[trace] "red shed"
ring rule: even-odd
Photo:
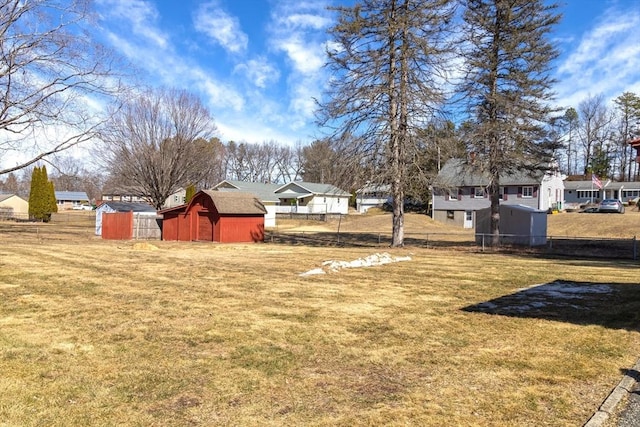
[[[158,213],[163,214],[162,240],[196,241],[212,241],[228,243],[239,242],[256,242],[264,240],[264,215],[266,211],[262,203],[251,194],[236,192],[226,192],[207,190],[197,192],[188,204],[163,210]]]

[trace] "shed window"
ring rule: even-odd
[[[485,197],[484,196],[484,188],[482,187],[475,187],[474,190],[474,197],[479,198]]]
[[[447,219],[454,219],[454,211],[452,210],[447,210]]]

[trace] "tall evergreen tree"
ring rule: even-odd
[[[31,181],[31,187],[29,197],[29,215],[31,219],[47,222],[49,221],[53,212],[57,212],[57,207],[53,183],[48,180],[46,166],[38,167],[37,166],[33,169]]]
[[[41,198],[39,194],[40,184],[40,169],[37,165],[32,171],[29,198],[28,200],[29,204],[29,208],[28,210],[30,219],[39,219],[41,216],[41,212],[42,210],[40,204]]]
[[[44,164],[41,169],[40,186],[41,186],[40,193],[42,198],[43,216],[43,221],[47,222],[51,219],[51,215],[53,212],[57,212],[57,207],[54,188],[53,182],[49,181],[48,176],[47,170]]]
[[[333,74],[327,94],[327,101],[320,105],[320,124],[328,127],[335,126],[332,141],[343,158],[347,159],[344,174],[351,174],[364,163],[377,166],[371,180],[390,184],[393,202],[392,246],[402,246],[404,242],[404,202],[409,168],[414,158],[417,130],[424,128],[441,106],[443,81],[446,70],[449,37],[447,30],[453,16],[453,0],[361,0],[352,7],[341,7],[334,9],[338,14],[337,24],[328,31],[335,43],[328,53],[328,65]]]
[[[499,243],[499,209],[500,179],[503,174],[538,163],[542,165],[550,160],[545,141],[545,124],[551,111],[549,104],[552,98],[550,72],[551,62],[557,55],[557,51],[549,40],[549,34],[561,17],[555,13],[557,4],[547,4],[542,0],[461,0],[464,7],[463,16],[464,23],[463,28],[464,40],[462,44],[466,70],[461,87],[462,97],[469,102],[469,113],[474,124],[471,140],[467,142],[476,156],[476,164],[483,166],[490,176],[488,191],[491,202],[491,227],[494,245]]]

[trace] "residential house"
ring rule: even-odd
[[[225,180],[214,186],[212,190],[221,191],[239,191],[252,194],[262,203],[266,210],[265,219],[265,227],[275,227],[277,214],[347,214],[350,194],[330,184],[324,184],[295,181],[285,184],[257,183],[229,180]]]
[[[640,195],[640,182],[616,182],[609,180],[601,180],[602,188],[597,187],[592,180],[567,180],[564,184],[564,195],[565,201],[568,207],[576,207],[590,203],[597,203],[604,199],[616,199],[628,204],[629,200],[636,200]]]
[[[75,207],[89,204],[89,199],[86,192],[69,191],[55,191],[55,195],[58,211],[73,209]]]
[[[295,181],[280,186],[275,192],[281,202],[276,208],[277,213],[320,214],[348,214],[350,193],[329,184],[314,183],[299,181]]]
[[[223,191],[236,191],[250,193],[260,201],[266,210],[264,217],[264,226],[267,228],[272,228],[276,226],[276,206],[280,204],[280,199],[275,193],[278,188],[280,188],[281,184],[277,184],[253,182],[248,182],[233,180],[224,180],[212,188],[212,190]]]
[[[27,201],[14,194],[0,194],[0,219],[23,219],[25,220],[29,218],[29,205]]]
[[[391,187],[387,184],[376,184],[368,183],[356,191],[356,210],[360,213],[366,213],[368,209],[375,207],[382,207],[383,205],[391,200]]]
[[[116,189],[110,189],[102,192],[102,202],[123,202],[142,203],[146,204],[150,200],[146,197],[132,194],[131,191]],[[186,196],[186,189],[180,188],[166,198],[162,208],[169,208],[185,204]]]
[[[451,159],[443,166],[432,187],[432,214],[434,219],[443,222],[456,224],[465,228],[474,228],[476,223],[476,212],[491,206],[487,190],[490,180],[487,173],[479,169],[476,165],[461,159]],[[501,176],[500,185],[500,203],[527,206],[534,209],[545,211],[552,209],[562,209],[564,204],[564,187],[563,182],[564,176],[554,167],[547,171],[536,171],[522,170]]]

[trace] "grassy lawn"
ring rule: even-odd
[[[97,240],[88,229],[52,222],[25,234],[19,225],[0,224],[0,426],[126,426],[371,425],[527,425],[582,426],[640,354],[640,292],[638,263],[607,260],[562,260],[417,248],[395,249],[312,247],[269,244],[239,245],[162,242],[118,242]],[[351,261],[384,251],[410,260],[372,267],[343,269],[323,275],[299,276],[329,260]],[[544,283],[551,292],[535,297],[521,289]],[[558,281],[569,284],[569,292],[553,292]],[[590,215],[611,222],[616,216]]]

